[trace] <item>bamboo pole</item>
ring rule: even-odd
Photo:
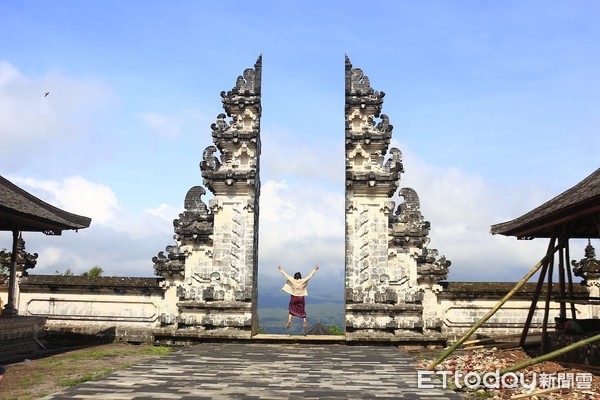
[[[18,247],[17,247],[19,231],[17,229],[13,229],[12,234],[13,237],[12,250],[9,271],[9,276],[8,299],[7,304],[5,305],[2,315],[8,317],[15,316],[19,313],[17,311],[16,296],[15,294],[16,290],[17,280],[16,273],[17,257]]]
[[[526,367],[545,361],[552,359],[556,357],[574,350],[581,347],[595,342],[600,340],[600,334],[598,334],[574,343],[565,347],[554,351],[526,361],[500,371],[500,375],[510,372],[514,372]]]
[[[459,340],[447,349],[435,360],[428,366],[428,370],[434,370],[436,366],[446,358],[460,346],[504,304],[542,267],[543,263],[561,247],[565,239],[563,239],[555,248],[550,251],[533,267],[531,271],[524,276],[515,286],[511,291],[510,291],[483,317]]]
[[[477,339],[466,341],[462,345],[467,345],[481,343],[489,341],[492,341],[506,339],[511,339],[520,337],[521,334],[511,334],[507,335],[501,335],[488,337]]]

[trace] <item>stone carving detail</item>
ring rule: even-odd
[[[25,242],[22,238],[20,233],[17,239],[17,245],[16,272],[21,272],[22,276],[28,276],[28,270],[34,268],[37,263],[38,253],[29,253],[25,251]],[[10,271],[10,267],[12,252],[4,250],[0,250],[0,264],[5,271]]]
[[[206,191],[200,186],[194,186],[187,193],[184,203],[185,211],[179,215],[179,218],[173,221],[175,235],[175,239],[179,242],[194,242],[211,244],[212,240],[213,224],[214,216],[209,211],[205,203],[201,200],[201,196],[205,195]]]
[[[431,299],[432,287],[447,277],[450,262],[433,249],[428,249],[430,224],[421,216],[419,197],[412,188],[401,188],[398,194],[405,199],[394,213],[395,203],[389,199],[398,191],[401,175],[404,171],[402,152],[396,148],[387,149],[391,140],[393,128],[387,115],[381,113],[384,94],[373,89],[367,76],[359,68],[354,68],[346,56],[346,125],[346,318],[347,338],[361,340],[377,337],[390,339],[408,336],[431,334],[430,330],[440,331],[437,316],[427,312],[424,308],[424,298]]]
[[[219,191],[218,186],[232,186],[238,181],[252,187],[256,187],[257,171],[257,158],[260,151],[260,142],[259,138],[261,106],[260,102],[262,57],[259,57],[253,69],[246,69],[242,76],[238,77],[235,88],[227,92],[221,92],[222,103],[226,113],[219,114],[215,123],[211,125],[213,141],[216,146],[210,146],[205,150],[200,167],[205,186],[214,193]],[[221,152],[221,158],[220,163],[215,154],[217,150]],[[231,117],[231,122],[226,121],[226,117]]]
[[[572,261],[574,275],[584,278],[583,283],[588,289],[590,298],[596,298],[600,297],[600,261],[596,260],[595,248],[591,245],[591,241],[588,238],[588,244],[585,249],[585,258],[579,261]],[[600,318],[600,306],[596,305],[590,305],[590,315],[595,318]]]
[[[596,260],[595,248],[591,245],[591,241],[588,239],[588,244],[585,249],[584,253],[585,257],[579,261],[572,260],[573,271],[574,275],[583,278],[586,284],[594,284],[598,285],[598,282],[593,282],[600,280],[600,261]]]
[[[158,255],[152,258],[154,265],[154,269],[155,275],[163,276],[167,277],[179,275],[184,276],[184,271],[186,254],[180,250],[179,246],[167,246],[166,250],[169,255],[165,256],[163,251],[159,252]]]
[[[217,148],[214,146],[208,146],[203,153],[203,160],[200,165],[201,170],[214,171],[220,169],[221,163],[218,158],[213,154],[217,152]]]

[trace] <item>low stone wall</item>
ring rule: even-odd
[[[163,287],[164,281],[160,278],[91,277],[74,276],[32,275],[20,279],[18,305],[19,315],[45,317],[47,334],[51,339],[76,337],[96,340],[141,342],[154,340],[158,337],[164,338],[186,336],[198,339],[210,337],[210,333],[193,329],[184,329],[178,333],[161,323],[169,314],[170,306],[179,302],[173,291]],[[441,322],[436,325],[435,335],[425,335],[425,339],[453,342],[460,338],[510,291],[516,284],[511,282],[441,282],[441,291],[431,294],[423,304],[423,316]],[[536,284],[528,283],[474,334],[472,338],[488,337],[521,333],[531,302]],[[538,302],[538,309],[534,315],[531,327],[532,332],[539,331],[542,325],[544,301]],[[552,303],[548,326],[553,326],[560,307],[558,303]],[[577,306],[578,319],[590,318],[587,306]],[[575,285],[576,298],[588,298],[587,289],[579,285]],[[173,322],[185,325],[184,319]],[[203,313],[210,317],[210,312],[204,310]],[[545,290],[540,298],[545,300]],[[402,336],[395,340],[400,344]],[[558,284],[552,289],[558,291]],[[350,334],[346,340],[353,340]],[[403,339],[415,340],[408,336]]]
[[[44,336],[45,318],[37,317],[4,317],[0,319],[0,363],[7,362],[19,357],[20,354],[26,354],[37,350],[41,347],[37,341]]]
[[[160,286],[160,279],[150,278],[102,277],[32,275],[21,279],[19,287],[20,292],[18,305],[19,315],[34,316],[42,316],[46,318],[46,329],[50,338],[71,337],[79,336],[102,341],[111,341],[120,340],[132,342],[152,341],[153,337],[153,330],[160,325],[159,318],[164,301],[163,290]]]
[[[516,284],[512,282],[441,282],[443,290],[437,294],[437,314],[443,319],[442,333],[450,343],[459,339],[476,323],[494,307]],[[474,333],[473,338],[520,334],[524,326],[531,304],[537,283],[527,283],[482,326]],[[543,287],[530,327],[530,332],[540,331],[542,326],[547,286]],[[556,302],[551,302],[548,323],[549,328],[554,328],[554,319],[559,316],[560,304]],[[588,294],[586,288],[580,285],[574,285],[574,296],[578,298],[587,298]],[[584,306],[576,306],[577,318],[590,318],[587,314],[588,308]],[[558,298],[559,287],[556,283],[553,287],[553,298]]]

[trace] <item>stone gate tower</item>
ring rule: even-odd
[[[174,223],[176,245],[170,246],[153,258],[155,273],[164,277],[165,299],[161,316],[161,328],[155,332],[155,336],[186,337],[215,337],[249,339],[257,328],[258,235],[260,181],[259,177],[261,97],[262,55],[251,69],[246,69],[231,91],[220,93],[225,113],[219,114],[215,123],[211,125],[214,145],[205,148],[200,166],[203,183],[214,195],[207,206],[200,198],[207,193],[202,186],[191,187],[186,196],[184,204],[185,210]]]
[[[396,148],[388,149],[392,135],[392,127],[387,116],[381,113],[384,93],[375,91],[361,69],[353,68],[347,56],[345,62],[345,141],[346,163],[346,263],[345,303],[347,340],[359,340],[420,341],[438,338],[442,320],[434,313],[435,307],[428,307],[428,302],[436,302],[435,290],[442,290],[437,283],[447,277],[449,262],[443,257],[437,259],[438,251],[427,249],[430,224],[424,220],[419,210],[419,198],[413,189],[403,188],[397,193],[405,199],[395,211],[395,203],[391,199],[398,189],[401,175],[404,171],[401,151]]]

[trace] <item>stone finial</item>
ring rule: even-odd
[[[585,249],[585,257],[579,261],[572,261],[574,275],[584,278],[584,281],[600,279],[600,261],[597,261],[594,247],[591,245],[591,241],[588,239],[588,244]]]
[[[179,218],[173,221],[176,240],[184,242],[205,243],[210,243],[213,230],[213,214],[209,212],[208,208],[201,198],[207,192],[200,186],[194,186],[187,193],[184,203],[185,211],[179,215]]]
[[[214,146],[208,146],[203,153],[203,159],[200,164],[201,171],[214,171],[218,170],[221,165],[221,163],[218,158],[214,154],[219,150]]]
[[[258,156],[260,149],[261,84],[262,56],[260,56],[253,68],[246,69],[242,75],[237,78],[235,87],[227,92],[221,92],[222,101],[225,113],[218,114],[216,122],[211,125],[214,146],[205,148],[200,166],[203,183],[213,194],[244,191],[253,192],[256,188],[258,173]],[[215,153],[221,152],[220,159]],[[231,120],[227,121],[228,116]]]
[[[426,238],[429,233],[430,227],[430,221],[425,221],[420,209],[420,201],[417,192],[411,188],[406,187],[399,190],[399,195],[403,197],[404,201],[399,205],[396,211],[391,217],[392,236],[399,239],[407,245],[411,243],[420,247],[424,246],[423,238]]]
[[[397,149],[391,149],[391,158],[384,163],[391,138],[393,128],[387,115],[381,113],[384,94],[373,89],[368,78],[361,69],[353,67],[346,55],[345,121],[346,157],[346,187],[359,192],[380,192],[389,197],[393,196],[398,187],[398,182],[403,171],[401,151]]]
[[[438,251],[434,249],[423,249],[422,254],[417,259],[417,264],[418,284],[425,284],[434,285],[442,281],[447,279],[451,262],[450,260],[447,260],[445,256],[438,257]]]
[[[387,161],[385,165],[386,170],[391,173],[403,173],[404,169],[402,161],[402,154],[400,150],[396,148],[391,148],[389,154],[390,152],[390,157]]]
[[[166,250],[168,254],[166,257],[162,251],[158,253],[158,255],[152,258],[154,265],[154,271],[156,276],[171,276],[178,275],[183,276],[185,269],[185,262],[186,254],[180,251],[179,246],[167,246]]]
[[[392,245],[406,252],[411,251],[410,249],[417,249],[415,256],[417,264],[418,284],[437,284],[439,281],[447,279],[448,274],[451,263],[445,256],[438,257],[439,255],[437,250],[427,248],[430,241],[428,236],[430,229],[430,222],[425,220],[420,210],[420,201],[417,193],[413,188],[400,188],[399,194],[405,199],[399,206],[395,214],[390,216],[390,229],[392,240]]]
[[[352,64],[347,54],[345,57],[345,83],[346,101],[347,105],[360,106],[364,108],[368,106],[374,108],[374,116],[378,118],[381,109],[385,93],[376,91],[371,87],[369,79],[360,68],[353,68]]]
[[[253,105],[258,106],[260,112],[261,79],[262,69],[262,55],[260,55],[254,65],[254,68],[249,68],[244,71],[242,75],[238,76],[235,87],[231,90],[227,92],[221,92],[222,102],[228,116],[230,116],[236,112],[236,110],[243,109],[249,105]]]

